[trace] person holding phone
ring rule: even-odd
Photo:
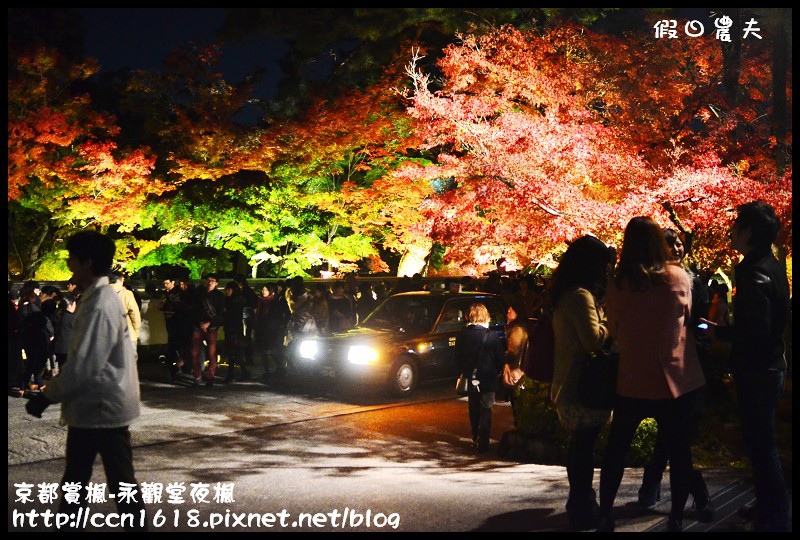
[[[755,505],[739,508],[739,515],[752,521],[754,532],[791,532],[790,502],[782,465],[775,439],[775,412],[785,388],[787,364],[785,356],[784,333],[790,317],[791,303],[786,267],[773,256],[771,249],[781,226],[773,206],[761,201],[752,201],[737,207],[737,215],[730,229],[730,246],[744,256],[735,269],[736,294],[733,299],[733,325],[722,326],[704,318],[701,322],[709,325],[709,334],[713,338],[732,342],[729,363],[735,386],[739,415],[746,448],[751,464],[756,500]]]

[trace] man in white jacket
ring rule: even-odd
[[[51,380],[43,393],[30,400],[26,406],[28,412],[38,418],[50,403],[61,403],[61,424],[68,426],[66,449],[66,464],[61,486],[72,484],[80,487],[79,497],[73,498],[62,492],[58,512],[75,514],[87,505],[86,498],[95,458],[100,453],[107,480],[107,495],[112,494],[125,530],[147,530],[147,520],[139,484],[135,476],[129,427],[140,415],[140,394],[138,372],[126,314],[118,295],[109,285],[108,274],[112,265],[115,248],[113,241],[105,235],[92,231],[82,231],[67,239],[68,264],[82,294],[75,315],[74,328],[68,350],[69,361],[59,375]],[[73,524],[74,528],[81,528],[81,523]]]

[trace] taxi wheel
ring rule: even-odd
[[[390,393],[396,396],[406,396],[411,394],[417,385],[417,369],[415,363],[410,358],[400,358],[394,362],[390,371],[388,385]]]

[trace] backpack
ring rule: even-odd
[[[528,345],[522,361],[521,368],[527,377],[540,382],[552,383],[554,364],[554,335],[551,317],[547,312],[543,311],[541,315],[533,324],[529,331]]]

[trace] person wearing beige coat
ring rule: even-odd
[[[595,236],[586,235],[574,240],[562,256],[550,282],[545,301],[551,313],[554,338],[554,363],[551,395],[561,424],[570,434],[566,466],[569,485],[569,493],[566,508],[571,530],[583,530],[596,527],[599,519],[599,509],[593,484],[595,456],[594,451],[600,431],[609,420],[610,410],[589,409],[579,402],[577,389],[584,358],[588,353],[598,350],[608,337],[600,302],[603,295],[609,271],[614,261],[614,252]]]
[[[589,409],[579,403],[577,393],[580,366],[588,353],[600,349],[609,337],[603,310],[591,292],[583,287],[575,287],[563,293],[558,305],[553,313],[553,325],[555,340],[555,357],[551,395],[551,399],[556,407],[560,422],[565,428],[571,430],[602,425],[609,420],[610,410]]]
[[[141,313],[132,291],[124,287],[124,276],[119,272],[112,272],[109,276],[109,281],[112,289],[117,292],[126,314],[126,320],[129,332],[129,336],[134,346],[134,351],[136,351],[139,336],[141,331],[142,323]]]

